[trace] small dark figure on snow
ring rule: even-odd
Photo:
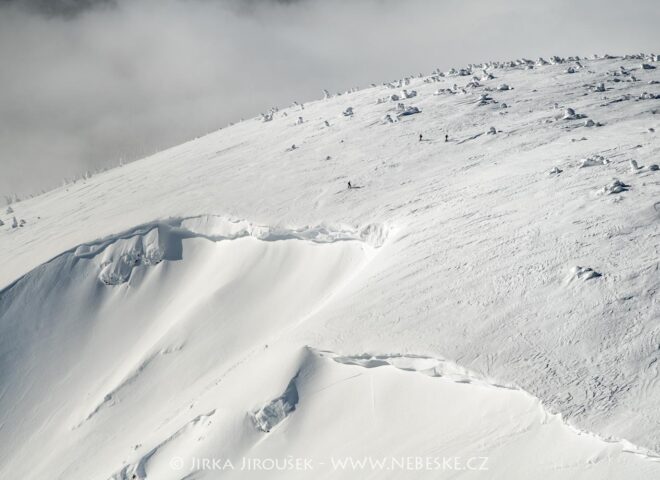
[[[352,189],[353,187],[350,181],[348,181],[348,189]]]
[[[423,139],[423,136],[420,132],[419,137],[419,138],[420,143]]]
[[[448,139],[449,137],[447,133],[445,136],[445,142],[448,142]]]

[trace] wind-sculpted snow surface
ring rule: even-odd
[[[347,228],[334,230],[324,226],[285,229],[256,225],[246,221],[234,220],[224,217],[207,215],[198,217],[166,221],[139,227],[124,234],[106,239],[93,244],[85,244],[75,248],[75,256],[79,258],[96,258],[99,265],[99,279],[107,285],[115,285],[127,282],[136,267],[156,265],[165,259],[170,260],[181,260],[182,239],[199,237],[214,241],[219,241],[250,237],[263,241],[304,240],[319,243],[330,243],[340,241],[359,240],[376,248],[381,246],[386,239],[388,228],[381,225],[369,225],[359,230]]]
[[[188,479],[219,478],[203,467],[177,471],[177,459],[287,456],[382,455],[490,456],[488,472],[369,470],[358,473],[222,473],[228,478],[407,478],[660,478],[652,452],[660,452],[660,309],[657,296],[660,289],[660,142],[660,72],[657,55],[523,59],[466,66],[419,75],[277,109],[136,162],[70,184],[0,211],[0,446],[0,478],[106,480],[110,478]]]
[[[375,255],[388,230],[376,224],[353,230],[324,227],[288,229],[257,226],[249,222],[204,216],[148,224],[67,251],[22,277],[0,293],[0,354],[3,385],[11,385],[11,394],[0,397],[3,432],[20,445],[30,434],[21,428],[23,421],[43,426],[42,451],[63,451],[63,462],[55,466],[28,459],[35,454],[25,443],[2,461],[39,478],[67,478],[70,464],[87,464],[86,478],[102,477],[98,457],[76,458],[71,448],[98,428],[115,430],[119,417],[131,420],[121,431],[150,431],[177,410],[205,391],[221,372],[233,369],[243,359],[267,347],[268,343],[300,325],[349,285]],[[272,404],[254,417],[267,429],[277,424],[277,408],[289,405]],[[41,398],[41,409],[28,402],[14,403],[14,399],[34,394]],[[146,404],[155,416],[139,411]],[[52,411],[59,411],[55,420],[49,420]]]
[[[414,355],[343,355],[307,348],[292,352],[281,345],[246,362],[242,367],[252,379],[242,398],[263,397],[270,390],[284,392],[256,411],[245,414],[233,393],[244,381],[239,374],[223,378],[225,396],[220,395],[220,386],[210,393],[219,409],[203,417],[209,421],[200,433],[199,416],[175,430],[166,440],[153,447],[141,447],[129,457],[128,464],[112,476],[112,480],[128,480],[133,473],[170,480],[185,478],[287,479],[292,478],[328,478],[359,479],[367,477],[401,479],[435,478],[450,475],[454,478],[572,478],[577,475],[586,479],[616,478],[632,470],[649,478],[660,473],[660,461],[651,454],[626,442],[610,441],[579,431],[565,423],[559,415],[549,413],[536,398],[516,388],[502,386],[449,361]],[[214,470],[202,462],[208,452],[221,452]],[[535,456],[534,465],[520,460],[521,453]],[[171,455],[175,455],[180,469],[171,470]],[[401,431],[411,431],[415,434],[401,438]],[[293,467],[296,460],[303,460],[301,469]],[[195,434],[181,434],[195,428]],[[223,433],[231,430],[231,439]],[[506,469],[507,475],[496,474]]]

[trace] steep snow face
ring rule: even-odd
[[[16,447],[2,451],[4,468],[37,478],[70,478],[72,465],[85,469],[84,478],[102,478],[104,461],[120,465],[114,456],[76,458],[98,431],[124,433],[117,443],[106,437],[94,449],[124,448],[126,438],[158,428],[158,424],[181,408],[222,379],[217,373],[229,371],[309,318],[347,284],[375,254],[374,247],[359,239],[362,232],[332,231],[322,228],[285,231],[214,218],[195,218],[146,226],[63,254],[26,275],[0,294],[0,350],[3,355],[1,385],[10,387],[0,398],[2,432]],[[56,466],[35,457],[33,431],[24,428],[26,421],[39,428],[39,452],[51,452],[64,460]],[[35,397],[37,403],[18,401]],[[122,428],[116,422],[129,422]],[[139,414],[140,405],[148,409]]]
[[[295,455],[394,455],[487,456],[496,460],[482,478],[565,478],[566,467],[575,478],[621,477],[658,478],[658,463],[630,452],[630,445],[581,434],[560,420],[605,438],[623,438],[651,450],[660,451],[659,317],[660,200],[659,145],[660,80],[655,57],[605,58],[595,60],[518,62],[477,66],[392,83],[267,113],[270,120],[252,119],[139,161],[14,205],[0,232],[0,390],[0,445],[0,476],[26,478],[184,478],[193,472],[172,469],[171,458]],[[215,478],[213,473],[199,468],[192,478]],[[376,476],[402,478],[407,472],[395,471]],[[438,478],[437,470],[410,476]],[[304,345],[339,353],[323,354]],[[362,471],[341,478],[364,478]]]
[[[198,416],[186,421],[182,418],[175,433],[145,453],[132,453],[128,464],[110,477],[117,480],[129,478],[134,471],[148,478],[171,480],[185,479],[203,458],[221,459],[215,471],[196,469],[193,478],[271,479],[308,478],[396,478],[411,479],[450,476],[454,478],[620,478],[633,471],[642,478],[652,478],[660,472],[660,464],[626,443],[606,441],[570,428],[556,415],[549,414],[534,397],[517,389],[491,384],[465,370],[433,358],[396,355],[338,356],[330,352],[306,348],[300,351],[281,345],[263,352],[261,360],[249,359],[241,366],[243,375],[233,373],[223,378],[225,394],[219,396],[220,386],[216,387],[214,406],[204,405],[208,412],[201,423]],[[266,404],[246,418],[243,401],[236,394],[239,390]],[[268,469],[268,459],[275,459],[281,467],[265,471],[257,467],[259,461]],[[260,387],[245,386],[245,373]],[[274,399],[261,398],[270,389]],[[521,460],[532,456],[533,462]]]

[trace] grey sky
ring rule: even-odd
[[[119,158],[133,159],[226,125],[230,121],[252,116],[273,106],[320,97],[323,87],[334,91],[393,79],[409,74],[494,59],[535,58],[539,56],[660,51],[660,9],[656,0],[550,0],[546,1],[522,0],[335,0],[0,0],[0,194],[24,194],[58,185],[64,177],[118,162]]]

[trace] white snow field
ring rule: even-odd
[[[310,478],[654,479],[660,478],[660,173],[660,69],[657,55],[487,63],[406,79],[269,112],[182,145],[1,209],[0,233],[0,479],[160,479],[164,480]]]

